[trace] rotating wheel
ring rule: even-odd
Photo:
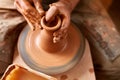
[[[85,41],[84,38],[81,33],[79,29],[73,24],[72,23],[68,30],[67,44],[64,49],[64,50],[59,51],[55,53],[50,53],[44,50],[38,46],[37,47],[38,43],[40,46],[41,44],[36,42],[36,40],[37,40],[41,40],[41,37],[39,37],[39,39],[38,38],[38,36],[42,35],[41,34],[41,30],[40,30],[34,31],[36,32],[31,31],[30,27],[27,25],[23,30],[20,35],[18,42],[18,51],[22,58],[25,63],[30,67],[35,70],[46,73],[47,74],[58,74],[66,71],[74,67],[80,60],[84,52],[85,45]]]

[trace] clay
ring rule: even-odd
[[[75,57],[77,48],[79,48],[80,42],[80,38],[76,36],[79,36],[74,34],[78,34],[77,33],[72,27],[72,25],[70,26],[69,31],[71,31],[72,33],[69,32],[69,36],[67,38],[60,41],[56,43],[53,42],[53,35],[52,35],[54,31],[56,31],[55,29],[59,28],[61,24],[58,23],[57,26],[51,27],[46,27],[45,24],[41,24],[43,28],[43,30],[30,31],[28,34],[28,35],[26,39],[26,49],[28,52],[31,58],[35,61],[36,61],[37,64],[45,66],[61,66],[68,63],[70,61]],[[75,47],[71,47],[75,45],[76,45]]]
[[[68,32],[66,38],[64,38],[61,40],[55,43],[54,42],[54,37],[53,35],[54,31],[60,30],[59,29],[61,25],[61,19],[59,17],[54,19],[59,19],[52,22],[55,22],[54,25],[47,24],[44,17],[41,20],[41,26],[44,28],[42,29],[38,29],[34,31],[29,28],[29,26],[26,26],[22,32],[19,38],[18,45],[18,50],[23,59],[27,65],[31,67],[31,68],[36,70],[42,72],[49,74],[56,74],[64,72],[70,69],[77,64],[77,63],[82,56],[82,55],[84,48],[84,40],[80,32],[76,26],[75,28],[75,25],[71,23],[68,29]]]
[[[59,14],[63,17],[62,22],[61,29],[54,33],[55,35],[54,34],[54,39],[55,41],[53,42],[57,42],[58,39],[61,39],[65,37],[67,37],[63,35],[67,35],[66,32],[67,34],[67,30],[66,30],[68,27],[70,23],[70,15],[72,11],[76,6],[79,1],[80,0],[74,0],[74,2],[73,2],[70,0],[64,1],[66,0],[52,0],[55,2],[50,1],[52,2],[49,3],[50,7],[46,12],[44,11],[42,6],[42,2],[45,2],[41,0],[34,1],[36,0],[15,0],[15,4],[17,8],[18,11],[23,15],[30,26],[32,30],[38,29],[43,27],[40,26],[40,23],[41,17],[45,15],[46,20],[47,22],[51,22],[51,19],[52,21],[54,17]]]
[[[57,2],[52,4],[52,6],[48,11],[45,16],[45,18],[43,15],[39,14],[39,11],[32,6],[31,5],[28,1],[20,0],[16,0],[15,4],[16,4],[18,11],[24,16],[28,23],[31,30],[29,28],[25,28],[23,31],[24,35],[20,36],[21,40],[19,38],[18,47],[19,52],[26,63],[27,64],[31,67],[39,71],[41,71],[51,73],[58,73],[63,72],[71,68],[78,62],[81,57],[83,49],[83,48],[80,47],[83,46],[84,42],[82,43],[83,40],[82,40],[80,31],[71,23],[70,22],[70,14],[72,10],[75,6],[79,0],[75,0],[75,3],[71,3],[71,1],[65,1],[61,0]],[[49,15],[49,10],[51,10],[54,12]],[[50,20],[52,16],[52,20],[49,21],[49,18]],[[34,5],[36,6],[35,2]],[[67,7],[65,6],[68,5]],[[25,45],[20,45],[23,44]]]

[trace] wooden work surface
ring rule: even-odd
[[[89,45],[87,41],[86,40],[86,45],[83,57],[82,58],[80,61],[75,67],[68,71],[57,75],[49,75],[52,76],[58,79],[59,80],[96,80],[95,77],[95,75],[92,61],[90,51]],[[15,53],[13,63],[16,64],[23,66],[28,69],[30,69],[23,61],[17,51],[16,49]]]

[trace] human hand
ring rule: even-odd
[[[44,15],[44,11],[41,5],[41,0],[15,0],[15,5],[17,9],[24,17],[30,26],[32,30],[33,30],[37,29],[42,28],[40,24],[41,17]],[[35,6],[34,8],[32,5],[33,3]]]
[[[59,1],[55,3],[52,3],[50,6],[50,7],[47,12],[45,16],[47,22],[48,22],[54,19],[55,16],[58,15],[61,17],[62,22],[61,26],[59,30],[54,32],[53,35],[54,36],[53,41],[55,43],[61,40],[62,39],[66,38],[67,34],[67,31],[70,24],[70,19],[71,9],[71,5],[68,1],[64,0],[63,1]]]

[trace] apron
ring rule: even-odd
[[[0,74],[2,75],[8,66],[9,65],[12,63],[13,54],[14,52],[14,48],[16,44],[17,40],[18,37],[20,32],[25,24],[25,19],[17,12],[15,7],[14,6],[14,0],[0,0]]]

